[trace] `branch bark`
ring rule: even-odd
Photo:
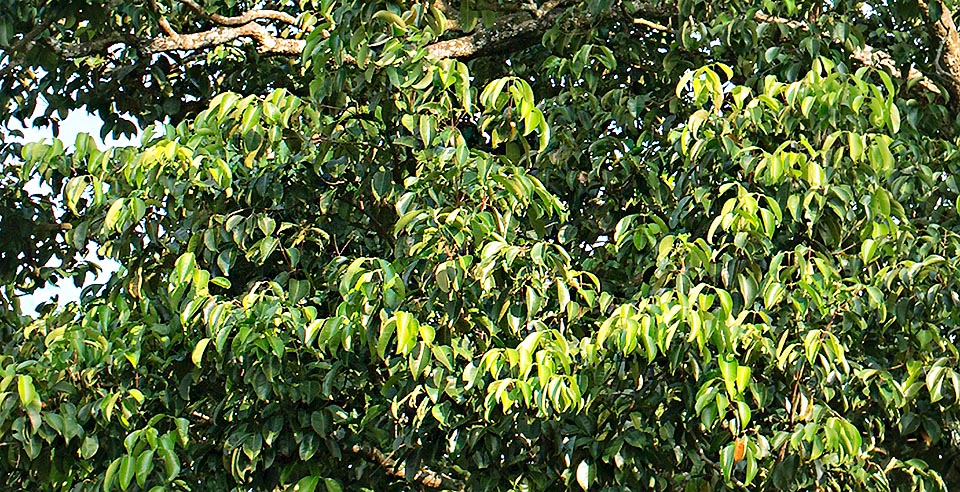
[[[294,26],[297,25],[297,19],[293,16],[287,13],[280,11],[266,9],[262,10],[254,10],[248,11],[238,16],[227,17],[214,13],[206,13],[201,6],[192,0],[179,0],[181,3],[220,26],[227,27],[234,27],[243,26],[257,20],[271,20]]]
[[[432,490],[446,490],[463,491],[465,486],[463,482],[452,477],[426,469],[417,470],[413,477],[407,477],[402,464],[383,454],[380,450],[370,447],[356,444],[352,446],[351,451],[368,461],[381,467],[391,477],[406,479],[424,488]]]
[[[300,55],[305,47],[305,40],[300,40],[277,37],[273,35],[263,26],[255,22],[251,22],[237,27],[219,27],[206,31],[188,34],[177,34],[169,35],[155,39],[148,44],[146,50],[150,53],[157,53],[173,51],[189,51],[209,48],[229,43],[240,38],[249,38],[255,41],[259,52],[267,54],[290,55]]]
[[[960,38],[952,14],[943,6],[941,16],[937,21],[930,24],[929,28],[936,38],[941,41],[936,56],[935,65],[950,96],[952,105],[956,109],[960,109]],[[925,0],[918,0],[919,5],[929,18],[929,6]]]
[[[469,58],[483,55],[504,49],[508,46],[521,44],[525,42],[532,43],[539,35],[553,24],[562,11],[559,7],[563,2],[553,1],[546,3],[534,12],[509,15],[490,28],[479,28],[472,34],[457,38],[438,42],[427,46],[428,52],[436,58]]]

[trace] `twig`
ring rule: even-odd
[[[176,36],[177,34],[161,11],[156,1],[157,0],[150,0],[149,4],[151,8],[159,17],[158,23],[161,29],[166,35],[171,36]]]
[[[661,24],[648,20],[644,18],[634,18],[633,21],[634,24],[643,25],[650,28],[661,31],[666,32],[672,32],[674,31],[670,28]]]

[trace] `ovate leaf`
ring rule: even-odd
[[[589,490],[590,487],[595,480],[596,476],[596,467],[587,461],[583,461],[577,466],[576,474],[577,482],[584,491]]]
[[[201,365],[203,354],[207,346],[211,340],[210,338],[204,338],[198,342],[193,351],[191,357],[193,362],[197,367],[201,367]]]

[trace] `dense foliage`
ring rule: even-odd
[[[960,320],[957,110],[948,38],[937,37],[955,6],[926,1],[576,1],[524,2],[237,1],[16,0],[0,8],[0,110],[9,129],[47,102],[43,125],[82,105],[106,118],[105,133],[145,127],[139,147],[99,148],[87,134],[73,142],[3,143],[0,207],[0,475],[17,490],[712,490],[719,489],[940,490],[960,479],[960,358],[955,341]],[[91,245],[123,266],[106,284],[86,286],[81,301],[24,315],[16,297],[45,283],[96,269],[78,254]],[[187,46],[189,33],[226,32],[249,29],[220,43]],[[30,180],[50,185],[52,196],[26,192]]]

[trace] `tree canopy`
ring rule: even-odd
[[[953,1],[445,0],[398,2],[342,0],[11,0],[0,7],[0,159],[0,476],[18,490],[96,491],[629,490],[941,490],[960,480],[960,215],[959,211],[960,47]],[[104,134],[142,134],[140,146],[99,148],[92,137],[21,144],[12,139],[20,125],[53,125],[79,107],[101,116]],[[66,277],[80,284],[98,267],[80,254],[91,246],[122,265],[105,284],[87,284],[78,303],[41,305],[36,315],[23,314],[17,297]]]

